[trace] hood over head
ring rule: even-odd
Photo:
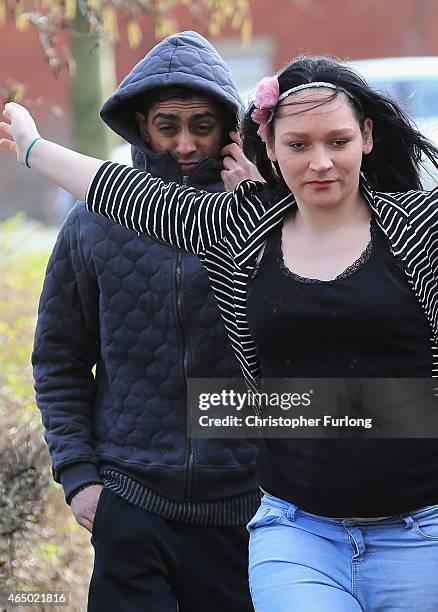
[[[141,137],[134,115],[135,110],[141,110],[136,103],[136,98],[157,87],[181,86],[194,89],[214,98],[231,110],[238,119],[242,111],[243,105],[237,86],[225,62],[212,45],[198,33],[193,31],[185,31],[170,36],[152,48],[146,56],[136,64],[129,74],[125,77],[117,89],[104,103],[100,112],[101,117],[108,126],[133,146],[133,157],[135,157],[137,148],[144,152],[148,151],[148,146]]]

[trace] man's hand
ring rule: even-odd
[[[235,132],[230,132],[230,138],[234,141],[222,149],[221,154],[224,158],[223,163],[224,169],[221,173],[221,177],[224,183],[226,191],[233,191],[239,182],[243,180],[248,179],[259,181],[264,181],[263,177],[259,173],[256,166],[246,158],[242,150],[242,143],[239,135]]]
[[[103,489],[103,486],[95,484],[96,485],[91,485],[80,491],[71,499],[71,510],[78,524],[86,528],[91,534],[92,530],[96,509],[100,495]]]
[[[24,156],[28,147],[35,138],[40,137],[35,123],[32,117],[26,108],[14,102],[10,102],[5,105],[3,112],[3,117],[11,123],[0,122],[0,137],[1,135],[0,145],[4,148],[16,152],[17,159],[20,163],[24,163]]]

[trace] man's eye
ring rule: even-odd
[[[305,148],[305,144],[301,142],[292,142],[294,143],[289,143],[289,147],[295,150],[302,150]]]
[[[197,129],[198,132],[204,134],[208,133],[212,130],[212,126],[210,125],[198,125],[196,129]]]
[[[337,139],[333,141],[333,145],[336,147],[342,147],[346,145],[349,141],[345,139]]]
[[[166,125],[162,125],[164,126],[160,126],[159,129],[160,132],[165,134],[169,133],[173,133],[175,131],[175,127],[174,126]]]

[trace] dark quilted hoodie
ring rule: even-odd
[[[253,443],[236,440],[188,440],[186,434],[186,377],[231,377],[240,373],[227,342],[224,328],[204,270],[196,257],[122,227],[100,216],[88,213],[82,203],[76,203],[62,227],[48,266],[40,303],[33,358],[36,394],[53,463],[54,478],[63,485],[67,500],[84,484],[102,481],[102,473],[107,470],[130,477],[169,500],[194,502],[237,496],[256,489],[253,471],[256,448]],[[152,154],[140,137],[133,115],[132,99],[152,87],[178,84],[195,87],[219,99],[237,114],[240,109],[240,99],[234,82],[223,60],[206,40],[194,32],[183,32],[160,43],[136,66],[102,107],[101,114],[105,122],[132,145],[134,166],[144,167],[166,180],[182,180],[181,173],[171,154]],[[189,183],[211,191],[223,190],[220,178],[221,162],[205,159],[189,174]]]

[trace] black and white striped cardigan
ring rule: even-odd
[[[138,232],[142,232],[198,255],[207,271],[233,347],[248,385],[255,390],[260,377],[260,367],[255,343],[250,335],[246,314],[247,286],[256,265],[257,255],[272,229],[282,221],[295,202],[293,193],[274,203],[268,200],[262,183],[242,181],[233,193],[207,193],[172,183],[166,184],[146,173],[105,161],[93,178],[87,192],[86,203],[89,210],[102,214]],[[362,178],[361,190],[374,214],[378,224],[387,236],[393,253],[403,260],[408,281],[426,315],[431,327],[431,344],[433,355],[432,377],[438,377],[438,187],[431,192],[411,191],[404,193],[389,193],[373,192]]]

